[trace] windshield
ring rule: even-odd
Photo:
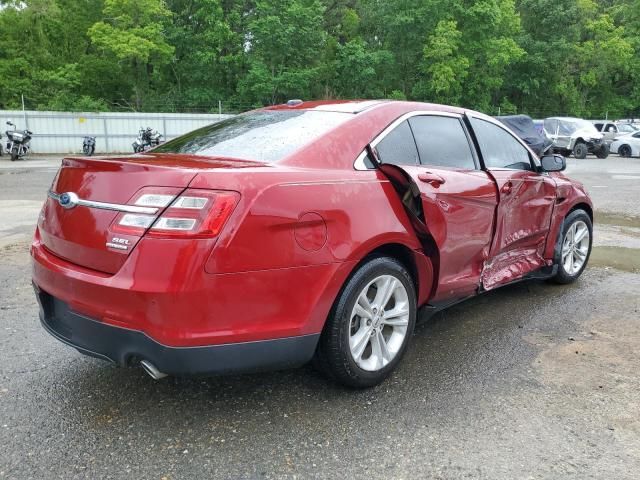
[[[278,161],[353,117],[351,113],[307,111],[303,110],[293,111],[270,111],[266,110],[242,114],[199,129],[167,142],[154,149],[153,153],[174,153],[218,157],[229,157],[247,160],[256,160],[272,163]]]
[[[559,122],[559,134],[571,135],[572,134],[579,130],[585,130],[591,133],[598,133],[596,127],[590,122],[586,120],[578,119],[560,119]]]
[[[625,132],[629,133],[634,132],[639,129],[630,124],[620,124],[616,126],[620,132]]]

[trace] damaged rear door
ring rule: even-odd
[[[487,173],[479,168],[479,164],[460,116],[441,112],[428,113],[413,113],[396,121],[372,143],[369,154],[398,190],[405,206],[409,212],[417,234],[423,241],[426,253],[431,255],[437,279],[437,285],[432,301],[437,301],[463,297],[476,293],[483,267],[489,256],[497,201],[495,182]],[[431,250],[429,242],[435,244]]]
[[[498,207],[496,213],[496,226],[490,252],[490,257],[482,273],[482,287],[488,290],[515,280],[546,265],[543,255],[556,196],[556,184],[550,176],[538,172],[531,153],[510,133],[499,125],[470,115],[469,120],[477,141],[486,171],[494,178],[498,189]]]

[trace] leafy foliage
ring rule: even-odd
[[[299,98],[386,98],[420,100],[461,105],[490,112],[527,112],[539,118],[557,113],[589,117],[640,116],[640,0],[143,0],[0,0],[0,108],[19,108],[23,94],[30,108],[72,110],[125,109],[155,111],[217,110],[221,99],[226,110],[237,110]]]

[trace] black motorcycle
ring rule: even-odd
[[[8,130],[5,132],[7,136],[6,146],[6,150],[9,154],[12,162],[27,155],[30,150],[30,141],[34,132],[27,130],[17,130],[15,124],[7,120],[7,125],[12,126],[14,130]]]
[[[138,153],[146,151],[154,147],[159,145],[162,141],[162,135],[156,130],[154,130],[149,127],[145,128],[140,128],[138,136],[132,145],[134,153]]]
[[[89,136],[85,136],[83,142],[83,147],[82,149],[84,154],[88,156],[92,156],[95,151],[96,139],[96,137]]]

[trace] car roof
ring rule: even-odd
[[[549,117],[544,120],[555,120],[566,121],[583,120],[582,118],[574,117]]]
[[[359,113],[376,106],[389,101],[390,100],[332,100],[306,101],[292,101],[282,104],[265,107],[261,110],[303,110],[324,111],[348,113]]]
[[[375,109],[377,110],[386,108],[390,110],[396,110],[401,109],[407,112],[420,110],[429,111],[439,111],[451,113],[464,114],[467,110],[462,108],[439,104],[419,102],[401,101],[382,99],[375,100],[326,100],[299,102],[295,101],[288,103],[265,107],[259,110],[277,110],[281,111],[292,110],[320,111],[350,113],[356,114],[366,112]]]

